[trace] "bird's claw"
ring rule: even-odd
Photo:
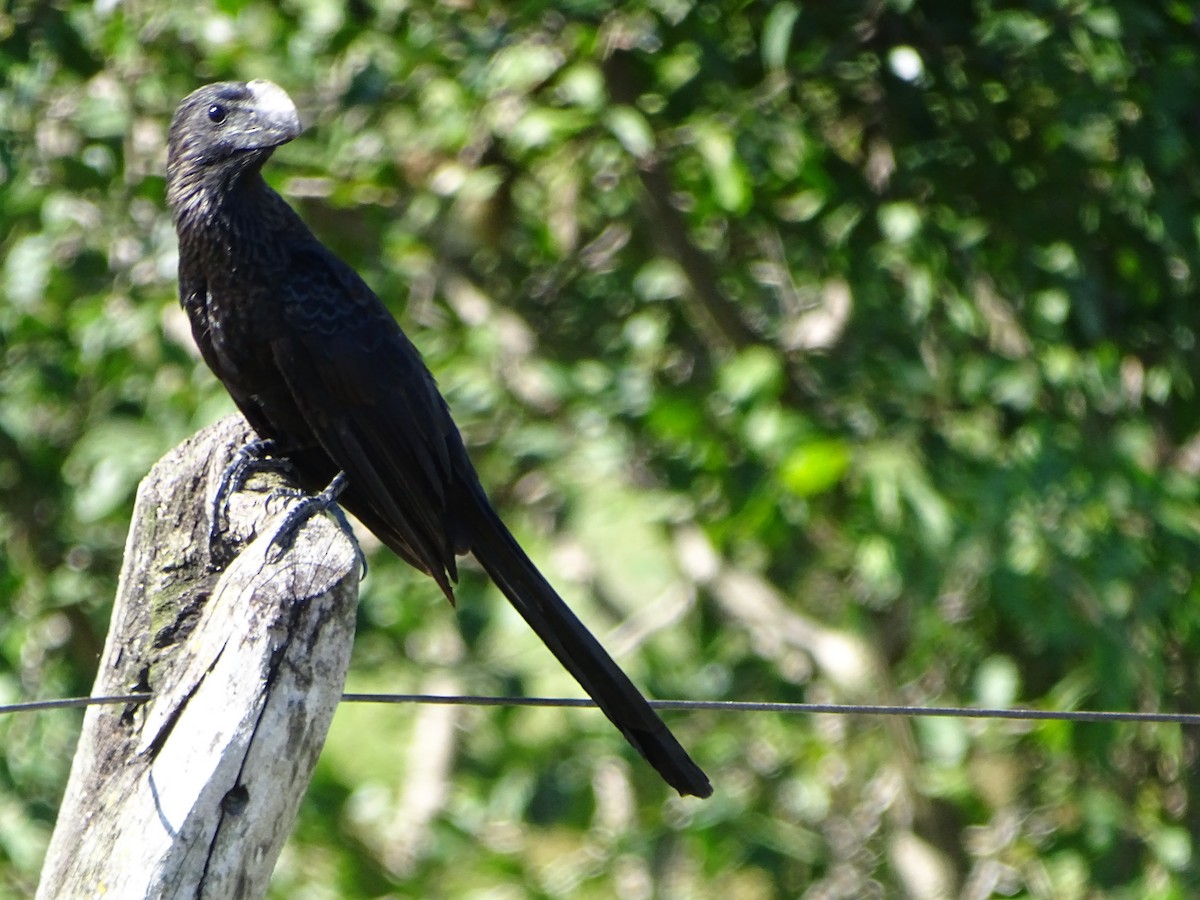
[[[292,545],[299,530],[308,519],[320,512],[329,511],[349,538],[361,570],[360,579],[366,576],[368,567],[366,559],[344,513],[336,501],[347,485],[345,473],[339,472],[328,486],[318,494],[304,496],[289,509],[282,523],[276,529],[270,540],[268,551],[268,560],[273,563],[278,562]]]
[[[295,481],[296,472],[289,460],[284,457],[273,455],[276,449],[274,441],[256,437],[240,448],[220,476],[213,498],[210,519],[210,544],[215,543],[220,536],[228,531],[230,502],[233,495],[242,490],[252,475],[261,472],[281,473]]]

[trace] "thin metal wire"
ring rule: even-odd
[[[1079,710],[1062,711],[1019,708],[983,708],[950,706],[920,707],[893,705],[830,704],[710,700],[650,700],[650,705],[656,709],[668,711],[765,712],[788,714],[813,714],[918,717],[941,717],[1080,722],[1115,722],[1160,723],[1200,727],[1200,713],[1175,713]],[[594,708],[595,702],[582,698],[514,697],[475,695],[345,693],[341,700],[356,703],[425,704],[488,707],[537,707]],[[144,702],[152,698],[150,694],[138,693],[112,696],[63,698],[0,705],[0,715],[97,705],[114,705]]]
[[[105,705],[115,705],[129,703],[140,703],[151,699],[152,695],[145,693],[89,697],[76,697],[39,700],[0,705],[0,715],[58,709]]]
[[[987,708],[946,706],[918,707],[891,705],[829,704],[777,702],[703,700],[649,700],[650,705],[658,710],[737,712],[769,712],[789,714],[820,714],[919,717],[947,717],[1025,720],[1164,723],[1200,726],[1200,714],[1108,711],[1065,711],[1011,708]],[[344,702],[430,704],[480,706],[513,706],[591,708],[597,705],[588,699],[530,697],[522,698],[470,695],[459,696],[414,694],[372,694],[346,693],[342,698]]]

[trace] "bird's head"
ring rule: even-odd
[[[174,207],[207,184],[227,190],[243,175],[257,172],[274,148],[297,137],[302,129],[296,106],[284,90],[270,81],[254,80],[249,82],[220,82],[199,88],[184,99],[175,112],[168,135],[168,175],[169,199]]]

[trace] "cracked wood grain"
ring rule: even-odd
[[[89,708],[39,887],[38,898],[257,898],[265,895],[273,867],[296,815],[342,689],[353,637],[359,563],[352,540],[330,516],[319,514],[307,520],[285,554],[270,542],[274,529],[300,497],[277,473],[256,474],[229,501],[229,531],[211,548],[209,534],[215,484],[250,433],[244,421],[234,415],[201,432],[164,457],[140,485],[110,630],[93,691],[96,695],[149,689],[155,697],[143,706]]]

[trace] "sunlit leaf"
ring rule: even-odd
[[[781,480],[788,489],[802,497],[827,491],[838,483],[846,471],[850,460],[850,449],[841,441],[828,440],[806,443],[794,449],[785,459],[780,471]]]

